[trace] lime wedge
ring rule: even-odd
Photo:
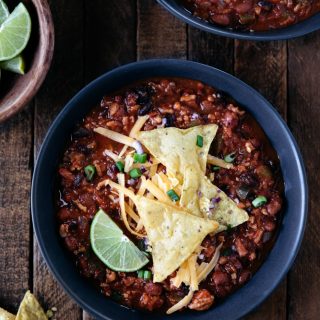
[[[22,76],[25,72],[25,62],[22,56],[20,55],[16,57],[9,60],[4,61],[0,62],[0,68],[4,70],[10,71],[15,73],[22,74]]]
[[[149,262],[145,254],[139,250],[129,238],[124,235],[122,231],[101,208],[96,214],[91,225],[90,236],[91,245],[95,254],[96,254],[103,263],[113,270],[125,272],[132,272],[140,269]]]
[[[8,60],[20,54],[27,44],[30,37],[31,31],[31,19],[29,14],[27,10],[21,2],[3,23],[0,28],[0,61]]]
[[[0,25],[7,19],[9,15],[9,11],[7,5],[1,0],[0,1]]]

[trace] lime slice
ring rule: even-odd
[[[31,19],[29,14],[27,10],[21,2],[3,23],[0,28],[0,61],[8,60],[20,54],[27,44],[30,37],[31,31]]]
[[[145,254],[139,250],[129,238],[124,235],[122,231],[103,210],[100,209],[96,214],[91,225],[90,236],[91,245],[95,253],[103,263],[113,270],[117,271],[128,272],[136,271],[140,269],[149,262]]]
[[[25,72],[25,63],[23,57],[20,55],[16,57],[9,60],[4,61],[0,62],[0,68],[2,69],[23,75]]]
[[[7,5],[1,0],[0,1],[0,25],[7,19],[9,15],[9,11]]]

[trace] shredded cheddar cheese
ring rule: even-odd
[[[181,300],[176,304],[167,310],[166,314],[171,314],[187,306],[191,301],[193,297],[194,293],[191,289],[188,294]]]
[[[226,169],[230,169],[233,168],[233,164],[225,162],[224,160],[208,154],[207,159],[207,163],[221,167]]]

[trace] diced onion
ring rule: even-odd
[[[138,117],[137,121],[135,123],[130,132],[129,137],[134,138],[136,138],[137,134],[142,128],[147,120],[148,120],[149,116],[147,114],[146,116]],[[128,147],[126,144],[118,155],[122,157],[125,153],[127,151]]]
[[[143,148],[140,142],[136,141],[134,141],[134,143],[132,145],[133,148],[136,149],[137,153],[139,154],[143,154],[144,152]]]

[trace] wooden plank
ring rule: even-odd
[[[239,78],[256,89],[277,108],[284,118],[286,118],[287,102],[287,53],[286,42],[281,41],[275,42],[260,42],[238,41],[235,42],[235,75]]]
[[[136,5],[135,1],[115,0],[91,0],[85,2],[85,78],[86,82],[90,81],[111,68],[131,62],[136,60]]]
[[[31,180],[30,153],[32,149],[32,116],[33,110],[31,106],[10,120],[0,126],[0,164],[1,168],[0,183],[0,294],[0,306],[16,313],[19,304],[26,290],[30,287],[29,276],[32,265],[30,259],[30,237],[29,188]]]
[[[286,119],[287,111],[287,53],[286,42],[258,42],[240,41],[236,40],[235,45],[235,75],[262,93],[278,110]],[[268,300],[264,302],[257,311],[245,318],[247,320],[276,319],[279,320],[286,320],[286,280],[285,280],[272,295]]]
[[[83,85],[83,30],[81,29],[83,25],[83,1],[75,0],[62,0],[56,1],[52,0],[50,2],[55,24],[56,39],[54,59],[50,72],[41,90],[38,94],[36,99],[34,131],[35,147],[34,152],[36,157],[48,127],[57,113],[65,104]],[[34,291],[41,303],[46,308],[55,306],[58,310],[55,315],[55,319],[65,319],[67,314],[68,320],[78,320],[82,319],[82,311],[66,294],[50,273],[39,251],[35,237],[34,240]]]
[[[320,150],[319,146],[320,140],[319,132],[320,124],[320,107],[319,103],[320,97],[319,85],[320,81],[320,33],[317,32],[305,37],[290,41],[288,45],[289,55],[288,68],[289,66],[289,105],[290,105],[288,117],[290,126],[301,149],[307,170],[308,174],[309,194],[309,214],[305,236],[300,253],[294,266],[289,275],[289,311],[288,320],[310,320],[319,319],[320,301],[319,297],[320,281],[320,241],[319,224],[320,218],[319,203],[320,177],[319,169],[320,157]]]
[[[188,27],[188,56],[189,60],[195,61],[210,65],[223,70],[230,73],[233,73],[234,51],[234,40],[213,35],[199,30],[192,27]]]
[[[186,52],[187,38],[186,25],[169,13],[153,0],[138,0],[138,5],[137,10],[138,14],[137,37],[138,46],[137,49],[137,59],[139,60],[153,58],[178,58],[185,59],[187,56]]]

